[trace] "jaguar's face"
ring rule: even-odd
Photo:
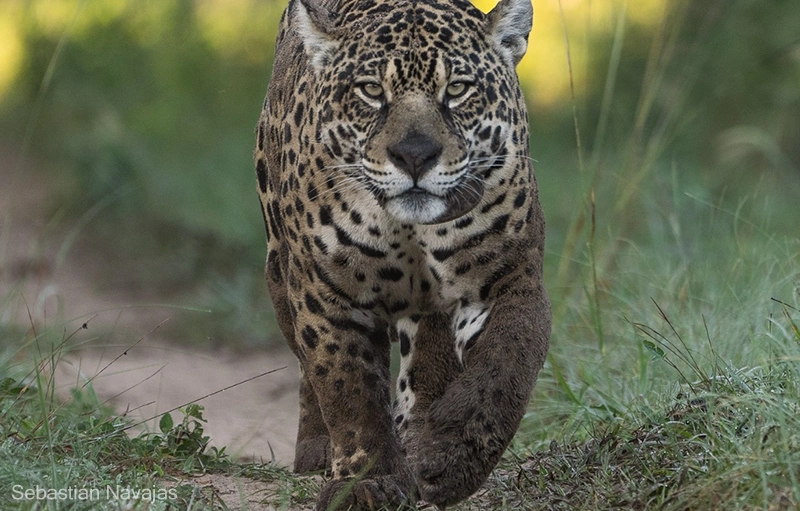
[[[454,219],[472,210],[483,197],[489,175],[504,166],[515,124],[527,123],[523,105],[520,113],[519,88],[513,66],[493,47],[483,14],[473,8],[454,12],[453,7],[433,4],[398,2],[371,22],[362,23],[352,38],[339,35],[322,61],[316,63],[320,79],[315,90],[320,111],[316,132],[331,162],[326,168],[347,175],[351,186],[363,186],[370,190],[389,214],[405,223],[438,223]]]

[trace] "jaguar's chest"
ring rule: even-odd
[[[392,318],[435,311],[450,311],[460,301],[476,298],[486,281],[503,259],[503,246],[513,238],[512,215],[503,212],[502,204],[488,211],[484,205],[456,220],[436,225],[403,224],[389,216],[371,195],[351,190],[347,198],[341,193],[331,192],[326,201],[308,201],[300,213],[295,206],[285,219],[287,226],[299,226],[301,230],[288,236],[291,247],[290,251],[297,278],[311,280],[313,285],[323,285],[330,299],[344,302],[353,307]],[[503,192],[490,192],[484,201],[488,204],[496,203]],[[290,193],[282,202],[293,203]]]

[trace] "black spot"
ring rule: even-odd
[[[364,350],[362,354],[362,358],[368,363],[373,363],[374,361],[374,355],[372,351],[368,350]]]
[[[312,248],[311,243],[308,237],[309,236],[303,235],[301,238],[305,251],[309,253],[312,252]]]
[[[399,414],[399,415],[395,417],[395,424],[399,425],[400,424],[401,424],[404,418],[405,417],[401,414]]]
[[[353,332],[353,331],[368,335],[372,333],[368,327],[351,319],[333,318],[328,318],[328,322],[334,327],[342,331],[349,332]]]
[[[259,159],[256,164],[257,177],[260,190],[263,193],[265,193],[267,189],[266,166],[264,159]]]
[[[325,226],[333,224],[331,208],[326,205],[320,207],[319,217],[321,224]]]
[[[308,199],[311,201],[315,201],[318,197],[318,191],[314,184],[310,182],[309,181],[307,192]]]
[[[401,356],[405,357],[409,355],[410,349],[410,338],[405,331],[399,331],[400,348]]]
[[[308,325],[302,331],[301,335],[306,345],[311,349],[315,349],[317,345],[318,335],[314,328]]]
[[[307,308],[311,313],[319,315],[323,313],[324,310],[319,301],[315,298],[309,293],[305,293],[305,303]]]
[[[396,282],[402,279],[404,275],[403,271],[396,267],[383,267],[378,270],[378,277],[383,280],[387,280],[391,281]]]
[[[495,252],[491,251],[486,253],[481,254],[476,258],[476,262],[479,266],[483,266],[495,260],[497,256]]]
[[[490,228],[488,232],[495,233],[499,233],[505,230],[509,219],[510,215],[506,214],[500,216],[495,219]]]
[[[480,290],[480,299],[484,300],[488,297],[491,290],[494,285],[495,284],[504,277],[512,273],[517,266],[513,263],[506,263],[496,270],[486,281]]]
[[[267,274],[274,282],[278,283],[282,283],[283,277],[280,265],[279,252],[276,250],[272,250],[268,252],[267,263]]]
[[[464,263],[456,267],[455,272],[456,276],[462,275],[468,272],[471,268],[471,263],[467,262]]]
[[[326,271],[316,263],[314,263],[313,268],[314,272],[319,279],[328,287],[330,291],[347,301],[353,301],[353,299],[340,285],[333,281]]]
[[[295,202],[295,208],[300,215],[304,214],[305,212],[305,207],[298,197]]]
[[[485,92],[488,102],[492,103],[496,101],[497,99],[497,94],[494,88],[491,85],[486,87]],[[492,75],[487,75],[487,81],[489,76],[491,76]]]
[[[481,328],[481,329],[473,334],[466,342],[464,346],[464,351],[469,351],[475,344],[483,330],[483,328]]]
[[[261,122],[258,126],[258,141],[257,145],[258,149],[263,150],[266,136],[266,123]]]
[[[453,255],[456,251],[452,248],[445,248],[441,249],[433,250],[432,254],[437,261],[444,261]]]
[[[458,229],[462,229],[472,224],[473,222],[473,218],[471,217],[464,217],[466,218],[459,219],[454,225],[454,227]]]
[[[526,195],[527,197],[526,190],[523,188],[518,194],[515,199],[513,204],[515,208],[519,208],[525,203]]]
[[[291,143],[292,137],[292,133],[290,124],[287,121],[284,126],[284,143],[287,144]]]
[[[334,354],[339,351],[340,348],[338,344],[330,343],[325,345],[325,347],[326,351],[330,354]]]
[[[299,127],[300,126],[303,119],[304,113],[304,104],[301,100],[301,102],[298,102],[297,107],[295,111],[294,119],[295,125]]]
[[[373,372],[368,372],[363,375],[363,382],[367,388],[378,388],[380,384],[380,377],[377,373]]]
[[[411,305],[407,300],[403,300],[389,305],[388,310],[389,313],[395,313],[403,311],[407,309]]]
[[[405,392],[405,391],[407,387],[407,383],[405,379],[400,379],[399,383],[399,387],[401,392]]]
[[[281,231],[282,231],[281,227],[283,224],[280,217],[280,210],[279,205],[277,200],[271,201],[267,207],[268,208],[266,213],[269,223],[271,233],[276,239],[280,239]]]
[[[501,133],[501,126],[496,126],[495,130],[494,130],[491,142],[491,151],[496,154],[499,150],[501,145],[501,141],[500,137]]]
[[[328,369],[320,365],[317,365],[315,370],[315,374],[320,377],[325,377],[328,373]]]
[[[358,355],[359,348],[357,344],[355,343],[350,343],[347,348],[347,352],[349,356],[354,357]]]
[[[334,388],[337,392],[341,392],[344,387],[345,383],[343,379],[337,379],[334,383]]]
[[[342,154],[342,149],[337,137],[333,130],[328,130],[328,139],[329,143],[326,147],[334,157],[341,157],[343,153]]]
[[[323,255],[327,255],[328,253],[328,249],[327,245],[323,242],[320,236],[315,236],[314,239],[314,243],[317,247],[322,253]]]
[[[354,209],[350,214],[351,220],[352,220],[354,224],[361,224],[362,222],[362,218],[360,214],[356,211]]]
[[[380,250],[354,241],[346,232],[337,226],[336,227],[336,233],[338,241],[343,245],[348,246],[354,246],[363,254],[369,257],[376,258],[386,258],[386,252]]]
[[[486,205],[481,209],[481,213],[485,214],[498,205],[502,204],[505,200],[506,198],[506,194],[504,193],[499,196],[491,203]]]

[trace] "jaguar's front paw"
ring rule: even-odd
[[[386,509],[404,509],[414,503],[416,491],[413,482],[407,477],[388,475],[357,480],[352,478],[331,480],[322,489],[315,508],[316,511],[339,511],[348,510],[352,511]]]
[[[420,497],[430,503],[440,506],[452,505],[467,498],[480,488],[500,459],[518,424],[504,424],[503,413],[485,413],[486,404],[471,398],[482,394],[466,392],[458,385],[453,385],[450,390],[454,395],[446,395],[431,406],[425,425],[420,433],[416,450],[410,457]]]
[[[478,489],[488,476],[495,464],[483,459],[475,440],[459,437],[453,431],[454,435],[424,435],[419,444],[419,453],[414,462],[413,466],[420,498],[428,502],[442,507],[454,504],[467,498]]]
[[[294,468],[294,472],[300,474],[311,472],[326,470],[330,470],[331,466],[330,447],[330,439],[326,436],[319,436],[300,441],[296,446],[295,453]]]

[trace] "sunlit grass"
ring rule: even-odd
[[[35,26],[37,30],[52,37],[58,37],[72,24],[69,35],[79,37],[96,24],[108,24],[123,18],[144,45],[154,45],[163,37],[166,27],[161,21],[174,6],[153,0],[122,1],[100,0],[36,0],[29,2],[7,0],[0,8],[0,99],[20,71],[28,52],[23,40],[26,27]],[[222,55],[240,55],[254,64],[263,63],[271,56],[277,22],[286,3],[281,0],[266,1],[246,0],[214,0],[195,3],[197,20],[209,45]],[[563,36],[557,1],[553,0],[535,2],[535,24],[530,38],[528,54],[519,65],[518,71],[531,101],[542,107],[553,108],[569,99],[569,76],[564,61]],[[617,0],[595,1],[564,1],[566,15],[572,28],[575,81],[580,84],[586,84],[589,60],[594,58],[594,41],[602,40],[614,31],[618,14],[623,8],[632,24],[644,27],[656,26],[663,15],[665,0],[643,0],[636,2]],[[486,13],[494,7],[496,0],[474,0],[475,5]],[[586,92],[582,85],[580,93]]]

